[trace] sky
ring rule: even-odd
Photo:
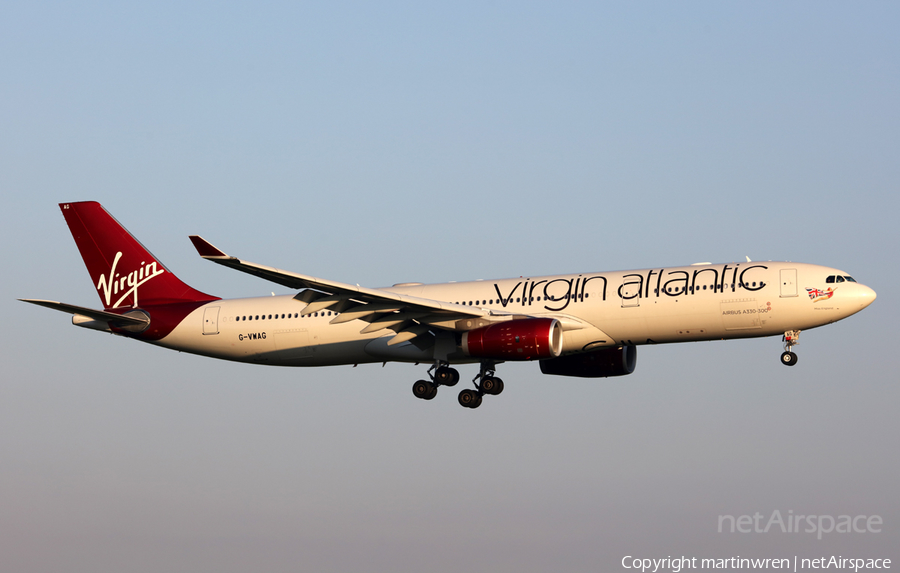
[[[0,570],[28,572],[435,571],[624,571],[623,558],[827,557],[900,558],[898,356],[895,345],[900,148],[900,7],[890,2],[715,3],[467,2],[443,3],[13,2],[0,6],[0,255],[3,264],[0,411]],[[782,367],[780,338],[640,347],[634,375],[596,380],[542,376],[536,363],[501,365],[506,391],[475,410],[462,409],[448,388],[426,403],[410,392],[427,367],[397,364],[295,369],[242,365],[178,353],[71,326],[69,316],[16,301],[39,297],[95,308],[97,297],[56,204],[97,199],[182,280],[199,290],[226,298],[290,293],[282,287],[201,260],[186,237],[197,233],[239,258],[365,286],[673,266],[703,261],[792,260],[837,267],[877,291],[879,299],[859,315],[801,335],[796,368]],[[879,516],[880,533],[719,533],[720,516]],[[459,367],[465,382],[477,373],[472,365]]]

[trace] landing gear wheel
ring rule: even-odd
[[[789,366],[793,366],[797,364],[798,359],[797,355],[789,351],[785,351],[781,356],[781,360],[782,364]]]
[[[419,380],[412,386],[413,394],[418,398],[428,400],[433,399],[437,393],[437,387],[430,382],[423,380]]]
[[[783,337],[784,347],[784,351],[781,356],[781,363],[788,366],[792,366],[796,365],[798,359],[797,355],[792,352],[792,348],[798,344],[799,335],[801,331],[799,330],[791,330],[785,332]]]
[[[491,376],[487,376],[481,380],[481,388],[484,393],[492,395],[496,395],[501,393],[504,387],[503,381],[499,378]]]
[[[465,389],[460,392],[458,399],[459,403],[464,407],[476,409],[482,403],[482,396],[477,391],[470,389]]]
[[[436,369],[434,377],[435,381],[441,385],[443,385],[451,387],[456,385],[459,380],[459,374],[457,370],[453,368],[445,366],[442,366]]]

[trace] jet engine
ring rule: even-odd
[[[551,359],[559,356],[562,350],[562,326],[556,319],[546,318],[533,318],[500,322],[466,332],[462,336],[462,349],[466,354],[475,357],[506,361],[519,360]]]
[[[618,347],[604,348],[590,352],[540,360],[540,369],[544,374],[590,378],[594,378],[627,375],[634,371],[636,364],[636,346],[622,346]]]

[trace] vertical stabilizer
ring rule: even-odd
[[[61,203],[60,207],[104,307],[108,309],[189,302],[204,302],[218,299],[196,290],[181,281],[158,260],[97,202],[75,202],[71,203]]]

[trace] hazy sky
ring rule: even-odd
[[[3,247],[0,409],[0,571],[132,572],[332,571],[449,572],[617,571],[624,556],[900,558],[900,465],[896,337],[900,188],[900,10],[896,3],[400,3],[14,2],[0,6],[0,237]],[[68,316],[17,302],[16,298],[47,298],[91,307],[99,302],[56,203],[97,199],[184,281],[223,298],[289,291],[199,259],[186,236],[197,232],[234,255],[265,264],[366,286],[605,270],[753,259],[794,260],[840,267],[879,293],[871,308],[838,324],[802,333],[797,367],[781,367],[779,338],[642,347],[634,375],[605,381],[543,377],[536,364],[503,364],[506,391],[473,411],[460,408],[451,389],[424,403],[410,392],[427,367],[400,364],[289,370],[218,362],[72,327]],[[881,534],[718,534],[718,516],[780,513],[881,516]],[[470,380],[477,367],[462,366],[463,380]]]

